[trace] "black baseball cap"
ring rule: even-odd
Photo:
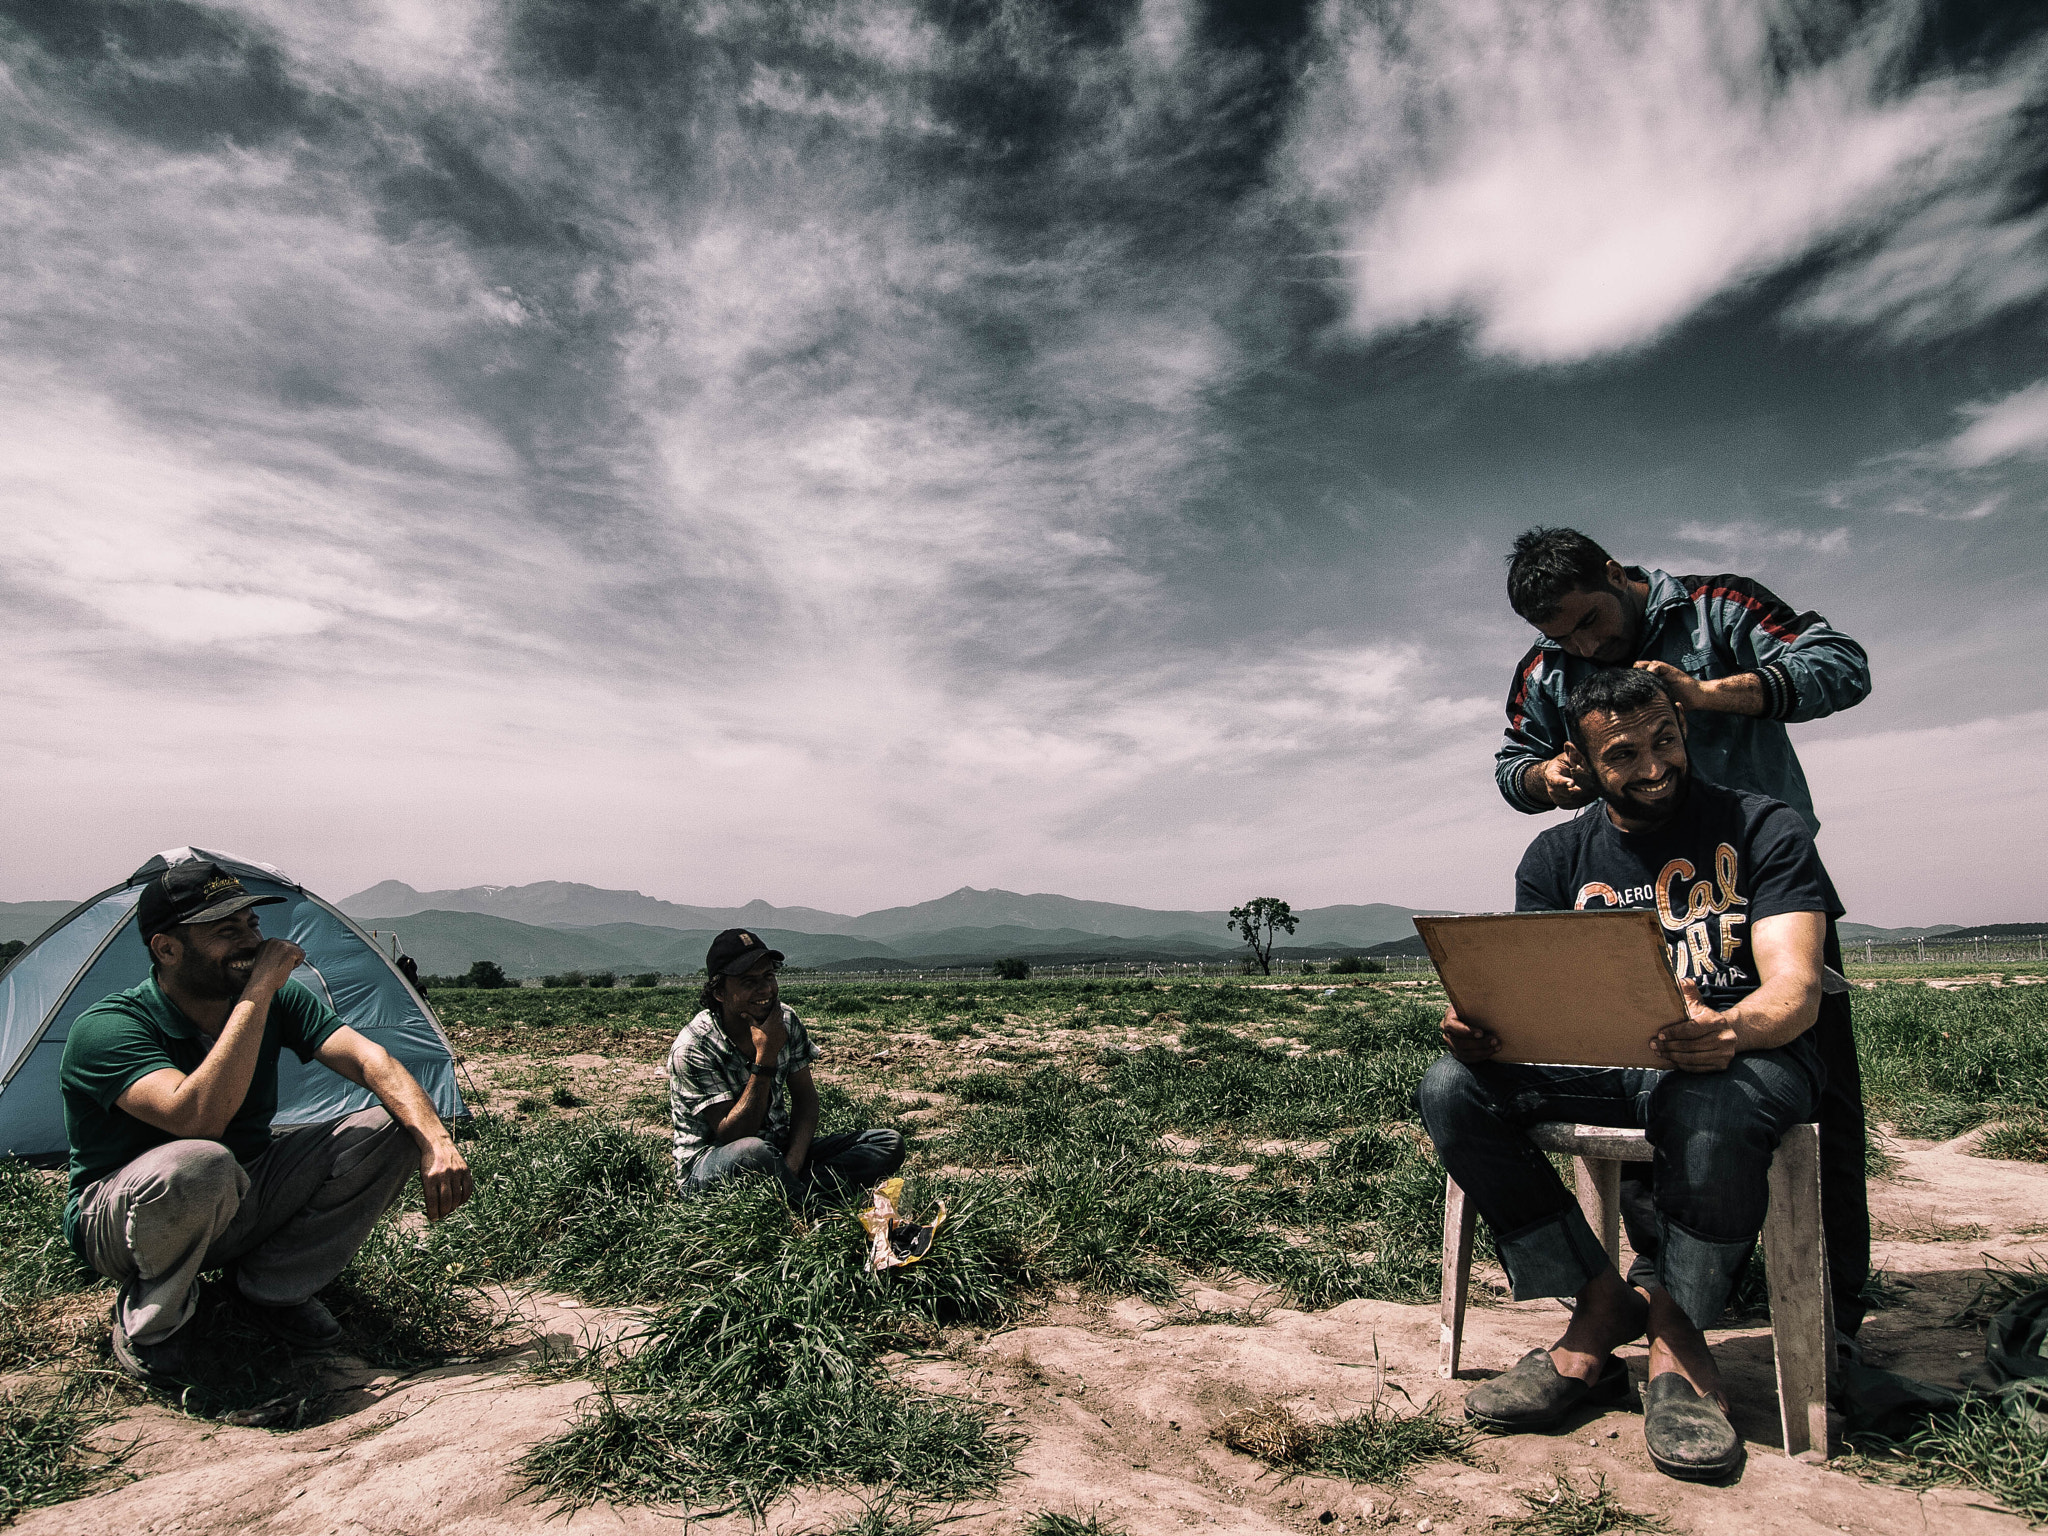
[[[767,946],[763,940],[749,930],[729,929],[718,934],[709,947],[706,962],[707,974],[712,978],[742,974],[755,968],[764,954],[777,967],[785,961],[784,954]]]
[[[250,894],[239,879],[211,861],[189,861],[175,865],[150,881],[144,888],[138,904],[138,925],[144,942],[174,925],[218,921],[250,907],[286,902],[286,896]]]

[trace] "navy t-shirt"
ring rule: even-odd
[[[1748,936],[1751,925],[1767,917],[1804,910],[1839,917],[1844,911],[1802,818],[1785,803],[1754,793],[1733,791],[1694,777],[1679,812],[1660,829],[1630,834],[1615,827],[1602,802],[1588,807],[1571,821],[1545,831],[1530,845],[1517,871],[1516,910],[1642,909],[1659,914],[1676,977],[1695,979],[1708,1006],[1724,1011],[1760,985]]]

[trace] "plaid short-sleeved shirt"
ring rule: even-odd
[[[679,1178],[687,1179],[698,1159],[713,1145],[710,1130],[701,1113],[712,1104],[737,1100],[746,1087],[754,1062],[731,1043],[713,1013],[707,1009],[696,1015],[679,1034],[667,1058],[666,1071],[670,1094],[675,1156]],[[784,1004],[780,1009],[786,1038],[775,1068],[770,1107],[761,1137],[781,1148],[787,1149],[790,1121],[787,1080],[790,1073],[811,1067],[817,1051],[794,1011]]]

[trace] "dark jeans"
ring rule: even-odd
[[[783,1150],[761,1137],[746,1137],[708,1150],[699,1157],[683,1185],[685,1194],[698,1191],[731,1176],[750,1174],[778,1177],[796,1202],[835,1196],[874,1185],[896,1171],[906,1157],[902,1134],[890,1129],[871,1129],[814,1138],[802,1172],[790,1173]]]
[[[1837,1330],[1855,1335],[1866,1312],[1862,1294],[1870,1273],[1870,1228],[1866,1183],[1866,1125],[1859,1064],[1854,1039],[1849,994],[1823,995],[1818,1020],[1809,1033],[1825,1075],[1816,1115],[1819,1126],[1823,1222]],[[1657,1238],[1648,1166],[1629,1163],[1622,1170],[1621,1210],[1632,1248],[1640,1255],[1655,1255]],[[1829,922],[1825,953],[1826,964],[1841,971],[1841,952],[1833,921]],[[1646,1268],[1639,1256],[1637,1270]]]
[[[1547,1158],[1524,1134],[1530,1124],[1551,1120],[1643,1129],[1652,1148],[1653,1223],[1657,1241],[1653,1278],[1701,1329],[1717,1322],[1764,1221],[1769,1164],[1786,1130],[1812,1119],[1818,1092],[1809,1052],[1796,1048],[1739,1054],[1726,1070],[1713,1073],[1461,1063],[1446,1055],[1431,1066],[1417,1091],[1417,1103],[1443,1164],[1489,1224],[1518,1299],[1576,1295],[1603,1270],[1612,1272],[1608,1255]]]

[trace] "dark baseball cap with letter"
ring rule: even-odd
[[[708,948],[706,964],[707,974],[713,978],[743,974],[759,965],[764,954],[774,965],[780,966],[785,960],[784,954],[767,946],[763,940],[748,930],[730,929],[719,933]]]
[[[177,864],[151,880],[144,888],[138,904],[138,925],[144,942],[175,925],[216,922],[248,908],[286,902],[286,896],[251,894],[238,879],[211,861],[192,861]]]

